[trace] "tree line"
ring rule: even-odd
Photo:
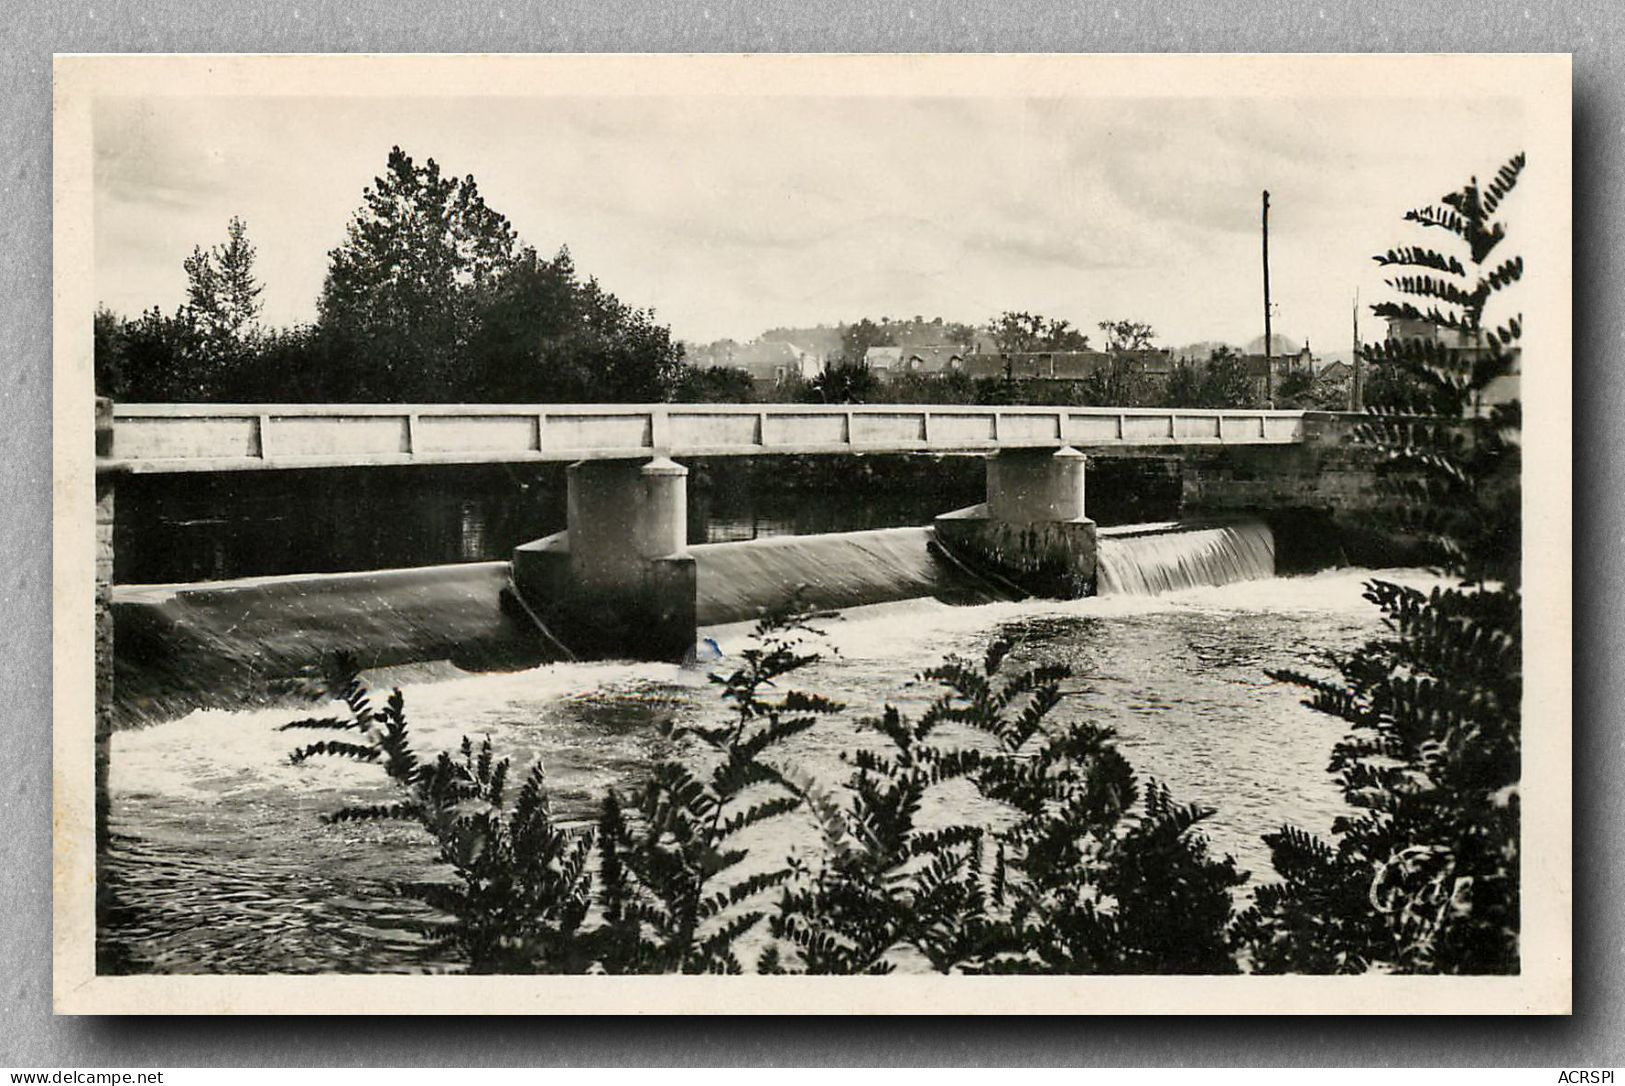
[[[1091,350],[1093,336],[1065,320],[1023,311],[1003,311],[983,328],[939,318],[863,318],[839,326],[839,346],[819,373],[775,383],[755,380],[741,368],[685,365],[684,348],[650,310],[629,305],[577,270],[567,246],[548,257],[521,241],[509,220],[487,204],[472,176],[448,176],[433,158],[419,164],[396,146],[347,223],[344,241],[331,250],[314,321],[280,329],[263,324],[263,286],[255,273],[256,252],[243,219],[232,217],[223,242],[185,257],[186,300],[170,313],[155,306],[131,318],[100,308],[94,317],[94,370],[97,393],[126,401],[201,402],[857,402],[1018,403],[1216,408],[1259,405],[1240,353],[1218,347],[1205,360],[1180,360],[1166,378],[1148,376],[1131,354],[1151,348],[1156,332],[1145,322],[1102,320],[1098,343],[1112,361],[1078,381],[1032,381],[949,373],[878,375],[865,360],[871,347],[931,344],[1012,353]],[[1279,382],[1276,406],[1341,409],[1345,392],[1296,373]]]
[[[98,393],[126,400],[175,401],[641,401],[666,399],[680,376],[682,349],[651,311],[630,306],[577,270],[566,247],[549,259],[521,241],[508,219],[487,205],[472,176],[448,177],[432,158],[420,165],[396,146],[347,224],[345,240],[331,252],[315,321],[285,329],[265,328],[253,247],[242,219],[232,219],[225,242],[186,258],[187,300],[170,314],[154,307],[131,319],[100,309],[95,316],[94,368]]]

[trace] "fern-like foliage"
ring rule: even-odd
[[[291,753],[295,765],[315,756],[339,756],[380,765],[404,796],[400,802],[345,807],[323,816],[330,823],[395,820],[417,823],[436,844],[438,860],[449,868],[452,879],[408,886],[414,895],[453,918],[449,925],[430,930],[433,941],[465,958],[473,972],[486,973],[581,972],[592,966],[598,948],[581,935],[591,902],[591,833],[559,826],[552,817],[541,763],[530,770],[511,806],[507,796],[510,762],[496,759],[488,738],[476,748],[466,736],[458,753],[421,760],[410,740],[402,691],[394,689],[381,709],[375,708],[365,685],[351,672],[336,691],[351,712],[349,716],[299,720],[283,726],[285,730],[330,730],[360,735],[360,741],[318,740]]]
[[[737,973],[745,970],[734,945],[760,924],[766,912],[752,905],[793,877],[789,864],[750,865],[751,850],[741,843],[752,828],[800,809],[805,799],[804,787],[766,756],[828,715],[843,710],[839,703],[793,691],[778,693],[777,680],[818,660],[821,635],[812,621],[830,616],[795,609],[761,619],[737,669],[711,676],[732,716],[724,724],[667,728],[666,735],[690,756],[657,762],[644,783],[624,800],[612,791],[603,804],[599,825],[600,862],[605,888],[606,936],[616,949],[605,959],[614,971],[640,972]]]
[[[1456,254],[1415,246],[1396,247],[1374,258],[1380,265],[1424,269],[1422,274],[1398,274],[1386,280],[1399,297],[1373,306],[1376,315],[1431,329],[1431,334],[1393,337],[1361,349],[1372,379],[1367,400],[1374,415],[1357,437],[1382,455],[1386,517],[1393,528],[1431,547],[1439,564],[1474,580],[1516,584],[1519,563],[1518,490],[1520,413],[1515,403],[1487,404],[1486,392],[1517,367],[1523,317],[1511,313],[1496,323],[1490,314],[1501,294],[1523,278],[1524,259],[1499,253],[1508,231],[1496,215],[1526,166],[1520,153],[1503,165],[1487,186],[1475,178],[1434,205],[1407,213],[1405,220],[1451,233]]]
[[[943,692],[913,721],[892,707],[865,723],[887,741],[884,749],[857,751],[842,803],[822,795],[811,805],[823,828],[827,848],[822,866],[799,870],[770,925],[788,951],[773,950],[772,968],[817,973],[885,973],[908,957],[941,972],[1226,972],[1236,968],[1226,940],[1231,889],[1246,878],[1229,859],[1211,860],[1196,825],[1209,812],[1175,805],[1162,788],[1151,787],[1138,814],[1139,785],[1106,731],[1086,724],[1046,727],[1069,671],[1053,664],[999,676],[1008,643],[995,643],[979,667],[955,658],[922,674]],[[992,825],[934,824],[925,814],[936,790],[961,780],[1009,813]],[[983,734],[984,743],[971,747],[943,740],[947,724]]]
[[[1424,321],[1452,335],[1391,341],[1364,349],[1364,357],[1390,376],[1387,401],[1374,408],[1356,438],[1386,459],[1383,514],[1391,525],[1431,544],[1438,566],[1461,584],[1426,593],[1380,580],[1368,584],[1366,596],[1384,615],[1388,632],[1340,661],[1333,680],[1282,671],[1273,676],[1308,689],[1307,705],[1344,722],[1351,730],[1335,747],[1330,767],[1355,814],[1334,821],[1335,845],[1291,826],[1265,838],[1282,881],[1261,887],[1234,930],[1254,968],[1272,972],[1513,972],[1518,968],[1519,782],[1521,774],[1520,411],[1516,401],[1486,408],[1481,397],[1490,382],[1511,371],[1522,318],[1491,329],[1485,317],[1490,300],[1523,277],[1520,257],[1489,263],[1508,232],[1494,214],[1513,189],[1526,161],[1520,153],[1485,187],[1474,181],[1406,219],[1454,234],[1466,260],[1415,249],[1390,249],[1378,262],[1426,267],[1455,276],[1455,285],[1427,276],[1396,278],[1395,289],[1437,303],[1425,311],[1408,302],[1384,303],[1376,312]]]

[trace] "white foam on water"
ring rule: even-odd
[[[296,766],[287,757],[293,749],[322,740],[356,740],[354,733],[319,730],[278,730],[292,720],[347,716],[347,708],[340,702],[318,702],[308,706],[196,711],[168,722],[116,733],[112,739],[109,787],[114,797],[169,796],[208,804],[280,791],[309,795],[375,791],[383,785],[379,767],[332,757]],[[660,663],[593,662],[552,664],[512,673],[467,674],[404,684],[410,733],[420,753],[454,749],[465,734],[477,741],[511,708],[515,723],[533,714],[536,705],[603,696],[619,691],[658,692],[661,688],[700,689],[708,682],[703,672]],[[421,668],[364,672],[375,704],[382,704],[396,681],[426,674]],[[426,672],[444,676],[449,669]]]
[[[829,638],[844,657],[871,659],[913,657],[978,633],[993,634],[1002,624],[1038,618],[1116,618],[1177,612],[1283,612],[1299,614],[1321,613],[1354,618],[1376,614],[1373,605],[1363,597],[1364,586],[1375,578],[1424,589],[1447,583],[1428,571],[1413,569],[1391,570],[1339,569],[1307,575],[1188,587],[1158,595],[1097,596],[1083,599],[1006,601],[972,606],[953,606],[929,598],[851,608],[826,626]],[[726,654],[736,652],[749,638],[753,622],[707,627],[701,634],[715,639]]]
[[[925,665],[1011,622],[1049,617],[1115,618],[1182,611],[1324,613],[1354,618],[1375,611],[1362,595],[1364,585],[1375,577],[1425,589],[1445,582],[1422,570],[1373,571],[1345,569],[1302,576],[1189,588],[1156,596],[1097,597],[1071,601],[1026,600],[961,607],[923,599],[850,608],[824,626],[830,647],[846,658],[870,660],[909,659]],[[471,719],[502,708],[651,688],[705,689],[709,671],[722,671],[749,640],[754,622],[740,622],[704,628],[700,635],[716,640],[724,657],[701,666],[622,662],[556,663],[511,673],[470,674],[449,669],[381,669],[366,676],[384,697],[388,686],[405,679],[414,733],[427,744],[439,738],[454,744]],[[209,797],[258,783],[220,772],[228,767],[285,765],[287,752],[300,743],[339,736],[316,732],[277,732],[276,727],[300,716],[334,714],[343,706],[329,705],[294,711],[286,707],[233,710],[199,710],[175,720],[114,735],[113,786],[116,793],[155,792]],[[375,778],[376,768],[346,765],[324,771],[360,781]],[[295,787],[306,771],[289,765],[280,782]]]

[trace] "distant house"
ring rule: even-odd
[[[1243,368],[1251,385],[1254,401],[1264,404],[1276,394],[1283,379],[1291,375],[1304,374],[1313,377],[1315,373],[1315,360],[1307,341],[1301,350],[1294,354],[1276,354],[1267,356],[1261,353],[1242,355]]]
[[[910,373],[943,374],[957,371],[963,368],[964,349],[956,345],[928,345],[903,348],[901,371]]]
[[[822,373],[826,364],[823,356],[804,349],[794,344],[780,341],[755,341],[745,344],[728,343],[720,350],[711,352],[703,357],[711,367],[729,367],[744,370],[755,384],[781,385],[791,380],[810,380]]]
[[[924,345],[912,347],[888,346],[869,347],[865,354],[864,363],[878,379],[886,380],[897,374],[906,373],[938,375],[959,371],[964,368],[965,350],[957,345]]]
[[[865,352],[864,363],[874,377],[879,380],[886,380],[902,369],[902,348],[894,346],[871,346]]]
[[[1331,383],[1347,382],[1352,380],[1352,367],[1346,362],[1340,360],[1329,363],[1316,372],[1316,380]]]

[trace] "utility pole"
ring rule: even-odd
[[[1268,229],[1269,217],[1269,192],[1264,190],[1262,196],[1262,255],[1265,357],[1266,362],[1265,383],[1266,403],[1273,406],[1273,376],[1269,257]]]
[[[1353,313],[1353,343],[1352,374],[1350,396],[1350,411],[1363,411],[1363,378],[1361,352],[1361,344],[1358,321],[1359,309],[1359,295],[1357,287],[1354,294]]]

